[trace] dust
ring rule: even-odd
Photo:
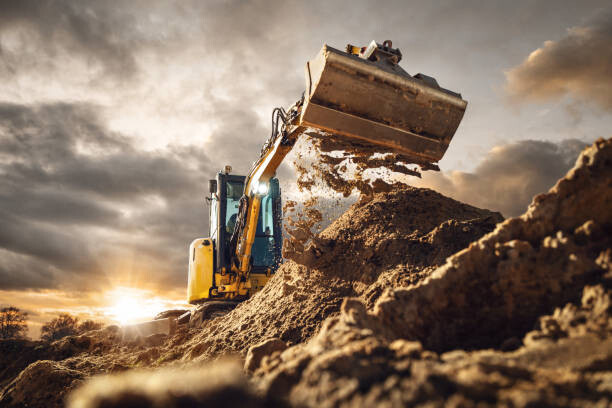
[[[297,175],[296,186],[304,199],[299,204],[294,201],[288,201],[283,209],[287,237],[283,246],[283,254],[284,258],[303,262],[304,252],[320,229],[324,213],[330,208],[322,209],[320,197],[325,197],[328,206],[342,206],[342,200],[359,193],[361,201],[368,200],[376,193],[388,192],[406,187],[410,181],[409,177],[421,177],[421,170],[434,170],[438,167],[414,157],[410,157],[396,153],[382,146],[371,144],[366,142],[318,132],[307,132],[308,138],[302,138],[296,150],[297,154],[292,163]]]

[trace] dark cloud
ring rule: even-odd
[[[177,285],[184,279],[187,246],[192,239],[207,232],[207,220],[203,204],[204,188],[214,168],[203,151],[193,148],[170,148],[162,152],[138,150],[121,135],[108,131],[97,116],[95,107],[87,105],[49,104],[31,107],[13,104],[1,104],[0,109],[0,210],[0,246],[4,252],[0,257],[0,288],[31,287],[35,288],[56,287],[84,284],[93,276],[103,276],[109,272],[107,260],[123,256],[131,250],[141,248],[143,252],[135,255],[142,267],[150,266],[150,282],[160,281]]]
[[[520,215],[524,212],[534,196],[547,191],[573,166],[577,157],[586,144],[580,140],[570,139],[558,143],[530,140],[494,147],[471,173],[457,171],[436,173],[430,172],[423,173],[423,179],[415,184],[431,188],[456,199],[483,208],[498,211],[507,217]]]
[[[14,40],[27,44],[17,53],[11,53],[6,46],[2,54],[5,64],[10,64],[9,70],[19,69],[19,62],[22,58],[48,56],[50,64],[59,52],[65,52],[75,56],[81,56],[90,64],[97,64],[102,67],[106,73],[118,78],[133,75],[137,70],[136,63],[133,53],[133,48],[144,39],[138,37],[135,23],[130,8],[124,7],[118,12],[119,3],[109,4],[93,1],[45,0],[41,1],[31,0],[0,0],[0,33],[10,31],[16,35]]]
[[[10,214],[3,211],[0,215],[2,227],[0,234],[0,246],[9,251],[19,254],[26,255],[49,262],[57,268],[68,269],[78,269],[90,272],[99,272],[95,266],[95,262],[86,243],[85,236],[76,237],[67,230],[51,226],[38,224]]]
[[[583,102],[595,104],[608,111],[612,111],[612,11],[608,11],[589,24],[569,29],[565,37],[557,41],[546,41],[542,47],[532,52],[522,64],[507,72],[507,81],[506,90],[514,99],[526,101],[541,101],[555,99],[567,94]]]
[[[20,254],[11,250],[4,248],[0,250],[0,288],[7,289],[15,289],[34,288],[39,289],[50,288],[57,284],[54,277],[57,270],[54,266],[47,261],[40,260],[35,257]]]
[[[148,152],[134,147],[125,137],[108,131],[95,113],[95,108],[88,105],[74,105],[57,103],[33,107],[11,104],[0,104],[0,131],[4,135],[0,143],[0,158],[5,176],[3,182],[8,193],[11,188],[22,188],[27,185],[31,188],[58,188],[68,192],[75,190],[81,193],[91,193],[108,200],[132,200],[143,195],[160,195],[166,198],[175,197],[188,191],[196,182],[198,174],[186,171],[188,164],[199,165],[208,161],[202,151],[197,149],[187,150],[169,149],[163,152]],[[187,155],[191,162],[184,160]]]
[[[235,103],[208,95],[205,99],[204,106],[205,116],[211,118],[210,122],[215,124],[211,133],[211,137],[207,144],[208,149],[216,159],[217,170],[221,170],[226,164],[231,165],[236,173],[245,174],[249,171],[254,161],[258,159],[261,148],[269,136],[271,130],[262,126],[261,121],[250,107],[254,97],[245,97],[239,106]]]

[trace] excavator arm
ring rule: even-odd
[[[234,231],[230,243],[230,253],[234,254],[232,271],[238,275],[240,281],[245,281],[248,287],[248,277],[251,267],[251,252],[254,242],[262,196],[266,195],[269,190],[269,182],[287,154],[291,151],[297,140],[306,128],[298,123],[303,103],[303,98],[298,101],[287,111],[281,108],[277,108],[273,111],[272,128],[272,134],[263,147],[259,158],[254,164],[245,181],[244,195],[241,199],[239,211]],[[239,293],[243,292],[238,285]]]
[[[216,298],[231,299],[248,296],[251,292],[252,250],[255,240],[262,199],[270,189],[270,180],[285,157],[294,146],[300,135],[312,128],[321,136],[380,147],[380,151],[397,153],[424,168],[436,168],[435,163],[442,158],[463,116],[467,103],[459,94],[440,87],[435,79],[423,74],[410,75],[398,65],[403,55],[389,40],[380,44],[373,41],[366,47],[347,46],[346,52],[324,45],[316,57],[307,62],[305,72],[305,93],[287,112],[282,108],[274,109],[272,117],[272,133],[245,180],[244,191],[229,246],[231,261],[230,270],[212,271],[212,255],[201,255],[208,262],[198,270],[203,263],[195,260],[198,253],[195,249],[212,253],[212,239],[195,240],[191,247],[189,301],[197,302],[211,290]],[[221,275],[220,282],[214,283],[217,272]]]

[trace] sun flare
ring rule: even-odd
[[[109,319],[111,319],[122,325],[136,323],[153,319],[155,315],[162,311],[172,307],[172,302],[157,296],[151,291],[137,288],[127,287],[117,287],[105,294],[109,306],[105,308],[105,313]]]

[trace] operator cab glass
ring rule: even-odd
[[[265,267],[274,264],[275,260],[274,216],[273,213],[273,199],[270,194],[262,197],[262,199],[254,243],[252,251],[253,261],[253,265]]]
[[[270,268],[273,272],[277,268],[282,258],[281,253],[282,248],[281,207],[280,187],[277,179],[271,179],[268,194],[261,197],[261,204],[252,252],[253,273],[264,273]],[[217,254],[217,266],[220,268],[225,267],[228,271],[231,267],[231,256],[229,248],[229,244],[236,222],[238,215],[240,200],[243,194],[245,177],[219,173],[217,177],[218,181],[218,198],[213,197],[212,204],[218,206],[217,210],[211,209],[211,237],[216,238]],[[214,222],[219,228],[212,227]]]
[[[230,238],[234,230],[235,225],[239,209],[239,205],[240,199],[243,193],[244,184],[242,182],[232,181],[228,181],[226,184],[226,198],[225,229]]]

